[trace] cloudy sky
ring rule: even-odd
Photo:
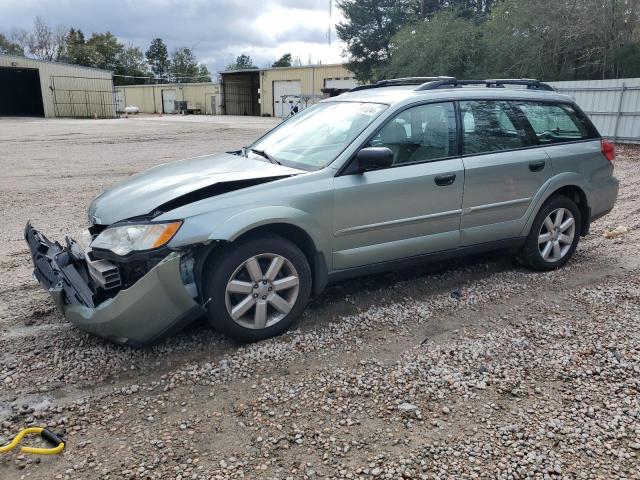
[[[283,54],[289,52],[306,64],[311,59],[313,63],[333,63],[343,61],[343,45],[336,41],[335,24],[342,19],[334,4],[331,23],[329,17],[329,0],[0,0],[0,32],[9,33],[15,28],[30,29],[36,16],[40,16],[49,24],[80,28],[87,38],[91,32],[110,31],[122,41],[141,47],[145,52],[151,39],[161,37],[171,50],[181,46],[192,47],[200,61],[206,63],[212,72],[221,70],[240,53],[249,54],[257,66],[263,67],[269,65]],[[330,23],[332,27],[332,43],[328,45],[327,34]]]

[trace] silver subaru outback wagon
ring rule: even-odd
[[[35,278],[49,291],[59,311],[78,327],[119,343],[147,344],[171,333],[203,314],[215,328],[235,339],[253,341],[280,334],[302,313],[310,296],[321,292],[329,282],[415,263],[495,249],[516,248],[522,261],[536,271],[561,267],[571,258],[581,236],[588,234],[590,223],[611,210],[618,194],[618,182],[613,176],[614,146],[598,134],[591,122],[569,97],[557,94],[549,85],[532,80],[459,81],[449,77],[388,80],[360,87],[320,103],[288,119],[249,146],[234,152],[193,158],[159,166],[133,176],[99,195],[88,208],[90,227],[81,237],[53,243],[28,223],[24,234],[33,258]]]

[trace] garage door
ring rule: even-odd
[[[0,116],[44,116],[44,112],[39,73],[37,69],[25,69],[0,67],[0,107]]]
[[[163,113],[167,114],[174,113],[175,108],[176,90],[162,90]]]
[[[293,106],[300,103],[301,86],[301,82],[297,80],[293,81],[273,81],[273,110],[275,116],[283,118],[289,116],[293,107]]]

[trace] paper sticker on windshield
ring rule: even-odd
[[[381,106],[377,104],[363,103],[359,105],[358,109],[357,109],[359,113],[370,116],[376,115],[379,111],[381,107]]]

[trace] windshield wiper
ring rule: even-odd
[[[270,161],[270,162],[275,164],[282,165],[281,162],[276,159],[270,155],[266,152],[262,150],[251,148],[249,150],[254,153],[263,157]]]

